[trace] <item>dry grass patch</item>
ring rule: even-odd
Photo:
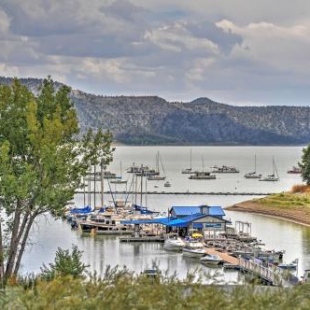
[[[298,185],[294,185],[291,190],[292,193],[309,193],[310,195],[310,186],[308,185],[300,184],[296,184]]]

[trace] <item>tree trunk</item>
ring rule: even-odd
[[[17,277],[21,262],[23,254],[24,254],[25,246],[26,246],[30,230],[32,227],[34,220],[37,216],[39,214],[35,213],[34,214],[30,216],[29,220],[24,230],[24,231],[21,242],[19,251],[17,254],[17,258],[14,269],[13,275],[16,277]]]
[[[0,216],[0,289],[3,285],[4,275],[4,252],[3,245],[2,230],[2,226],[1,222],[2,220]]]
[[[18,208],[15,212],[14,225],[13,223],[12,233],[9,252],[8,254],[8,258],[6,266],[5,275],[5,283],[12,275],[12,273],[15,265],[16,257],[18,253],[18,248],[20,240],[23,235],[29,216],[29,211],[24,213],[26,213],[23,218],[22,224],[20,224],[21,211]],[[21,203],[18,203],[19,207],[21,208]]]

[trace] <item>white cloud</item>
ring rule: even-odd
[[[310,2],[302,0],[275,0],[271,2],[266,0],[207,0],[186,1],[174,0],[88,0],[5,0],[0,3],[0,41],[1,47],[0,62],[3,74],[15,73],[21,76],[45,77],[49,74],[70,85],[79,87],[83,90],[101,93],[134,94],[149,94],[162,96],[166,99],[185,100],[207,95],[213,99],[238,104],[253,102],[269,104],[290,104],[293,100],[303,104],[309,104],[310,88],[309,56],[310,50]]]

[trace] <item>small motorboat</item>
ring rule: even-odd
[[[186,257],[199,258],[205,255],[206,253],[203,243],[199,241],[195,240],[191,240],[189,241],[185,241],[185,245],[182,250],[182,254]]]
[[[168,237],[164,242],[163,248],[168,251],[182,251],[183,247],[184,249],[185,244],[184,240],[177,235],[172,235]]]
[[[302,169],[299,167],[293,166],[292,168],[287,171],[287,173],[292,174],[300,174],[302,173]]]
[[[167,180],[164,184],[164,187],[171,187],[171,183],[168,181]]]
[[[201,263],[208,266],[219,266],[221,262],[222,264],[222,259],[219,255],[213,254],[206,254],[200,258],[200,263]]]
[[[278,267],[282,269],[289,270],[296,270],[298,267],[298,259],[293,260],[291,263],[282,263],[278,264]]]

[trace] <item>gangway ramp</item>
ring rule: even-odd
[[[221,257],[224,262],[234,266],[238,266],[240,271],[250,272],[258,276],[270,284],[275,286],[290,287],[298,283],[299,279],[295,276],[291,274],[288,274],[286,270],[280,268],[275,265],[270,264],[268,267],[264,266],[260,260],[256,260],[252,259],[248,260],[241,257],[237,258],[232,256],[227,253],[218,251],[214,248],[206,248],[206,254],[215,254]]]
[[[260,260],[255,261],[254,259],[247,260],[240,257],[239,262],[240,270],[248,272],[255,274],[272,285],[277,286],[286,287],[290,287],[298,283],[299,281],[297,277],[287,273],[286,270],[280,268],[275,265],[269,264],[268,267],[262,265]]]

